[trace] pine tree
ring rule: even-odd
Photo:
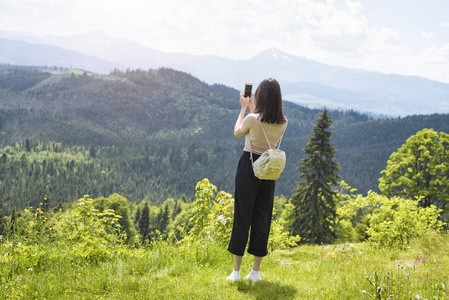
[[[142,209],[138,227],[141,235],[142,237],[142,241],[145,242],[149,233],[150,228],[150,215],[149,206],[147,202],[145,202],[143,209]]]
[[[173,209],[171,219],[174,220],[175,218],[182,210],[180,202],[180,200],[178,200],[178,202],[177,200]]]
[[[10,215],[9,228],[9,233],[10,235],[14,234],[16,228],[17,214],[17,210],[15,206],[14,206],[12,210],[11,217]]]
[[[29,139],[27,138],[25,142],[25,146],[26,152],[31,152],[31,143]]]
[[[137,209],[135,216],[134,223],[137,228],[137,226],[138,224],[141,216],[140,205]]]
[[[161,233],[164,233],[169,223],[170,213],[168,205],[165,205],[164,208],[161,208],[160,215],[159,224],[159,228]]]
[[[336,206],[334,200],[334,196],[336,192],[332,189],[332,185],[337,185],[339,167],[337,163],[332,161],[335,154],[336,150],[331,143],[332,132],[328,130],[332,123],[331,119],[328,115],[326,108],[317,120],[307,144],[303,150],[307,157],[303,159],[299,162],[300,178],[293,196],[290,202],[295,206],[294,213],[294,220],[292,226],[292,232],[294,235],[299,234],[303,242],[310,243],[329,243],[335,238],[335,234],[333,230],[333,222],[336,215]]]

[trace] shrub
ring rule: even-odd
[[[204,179],[196,184],[196,198],[193,209],[193,215],[189,221],[194,221],[194,225],[189,233],[190,237],[209,237],[223,244],[228,243],[232,230],[234,210],[234,200],[231,195],[223,191],[217,192],[216,186],[210,183],[208,179]]]
[[[66,246],[66,251],[72,252],[79,261],[85,263],[95,263],[105,261],[109,256],[113,254],[113,250],[119,247],[126,238],[126,233],[121,233],[120,229],[121,227],[118,221],[121,217],[114,212],[114,210],[106,209],[102,212],[98,212],[94,207],[93,203],[94,201],[87,196],[77,201],[75,209],[66,213],[61,215],[54,227],[54,234],[55,242],[60,244],[62,247]]]
[[[208,238],[218,242],[224,245],[228,243],[232,232],[234,209],[234,200],[231,195],[223,191],[217,192],[217,188],[207,179],[204,179],[196,185],[196,200],[193,207],[193,216],[191,217],[190,222],[194,221],[194,226],[189,232],[188,236],[189,240],[195,239]],[[296,245],[300,238],[299,236],[290,236],[288,229],[288,222],[293,212],[293,204],[286,204],[282,216],[277,220],[273,220],[271,226],[270,237],[268,247],[271,251],[278,249],[282,249]]]
[[[419,200],[406,199],[398,197],[389,198],[385,196],[377,194],[373,192],[369,192],[366,198],[359,195],[355,198],[351,199],[345,203],[345,209],[354,209],[361,208],[368,209],[368,213],[369,227],[367,228],[368,240],[373,243],[380,246],[397,246],[402,247],[409,243],[412,239],[421,236],[430,231],[440,231],[443,225],[438,219],[441,210],[433,205],[425,208],[418,206]]]

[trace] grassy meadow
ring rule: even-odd
[[[226,247],[207,239],[188,244],[177,245],[160,240],[142,248],[129,248],[123,245],[111,248],[103,253],[93,246],[84,248],[85,252],[78,250],[83,245],[53,242],[31,244],[3,238],[0,245],[1,299],[447,299],[449,279],[449,236],[445,234],[430,234],[417,239],[404,249],[374,249],[367,244],[356,244],[309,246],[305,245],[287,250],[271,252],[263,262],[261,269],[262,282],[253,284],[246,281],[231,284],[225,280],[232,270],[232,256],[226,251]],[[251,255],[245,255],[242,267],[242,278],[251,270]],[[90,249],[97,259],[87,254]]]
[[[437,212],[431,209],[407,210],[399,204],[409,202],[398,199],[384,199],[381,208],[388,214],[382,215],[379,208],[370,223],[371,237],[365,242],[328,245],[296,245],[298,238],[290,236],[284,228],[290,205],[286,204],[283,213],[272,222],[269,245],[270,253],[263,261],[261,269],[262,281],[254,284],[244,280],[236,283],[227,282],[226,277],[233,271],[232,255],[226,250],[232,228],[233,204],[232,195],[219,191],[205,178],[196,185],[196,200],[189,209],[177,215],[178,225],[176,230],[169,230],[167,236],[157,230],[142,241],[139,236],[130,237],[121,225],[130,212],[122,209],[97,208],[108,201],[112,204],[127,203],[119,195],[91,200],[88,194],[65,209],[48,209],[44,202],[38,209],[30,207],[11,215],[7,228],[8,236],[0,235],[0,299],[380,299],[447,299],[449,292],[449,236],[446,225],[441,223],[436,231],[432,225],[423,231],[421,227],[435,219]],[[370,200],[374,208],[383,197],[373,194],[353,200],[355,204]],[[241,271],[242,279],[252,268],[252,256],[247,254],[244,258]],[[391,211],[389,206],[395,206],[397,211]]]

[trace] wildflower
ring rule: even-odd
[[[10,242],[9,247],[13,247],[13,246]]]
[[[335,252],[331,251],[333,252],[330,252],[325,256],[330,257],[335,257],[336,253],[335,255]]]
[[[17,247],[20,247],[22,245],[20,241],[17,245]]]
[[[31,272],[34,270],[31,268],[29,268],[28,271]]]

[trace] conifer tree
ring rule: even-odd
[[[159,228],[161,233],[164,233],[168,225],[170,220],[169,221],[170,213],[169,208],[167,204],[163,207],[165,208],[161,208],[159,222]]]
[[[27,138],[25,142],[25,146],[26,152],[31,152],[31,143],[29,139]]]
[[[17,210],[15,206],[14,206],[10,217],[9,226],[9,231],[10,235],[14,234],[16,226],[17,216]]]
[[[145,242],[149,233],[150,228],[150,215],[149,206],[147,202],[145,202],[143,209],[142,209],[138,227],[141,235],[142,237],[142,241]]]
[[[181,213],[182,210],[180,202],[182,200],[180,200],[176,201],[176,202],[172,212],[172,217],[171,215],[172,220],[174,220],[176,216],[180,213]]]
[[[307,157],[301,160],[297,169],[300,170],[300,179],[292,197],[291,202],[294,206],[294,220],[292,224],[292,232],[294,235],[299,234],[303,242],[310,243],[329,243],[335,238],[335,234],[333,230],[333,221],[336,215],[336,205],[334,199],[335,192],[331,186],[337,184],[339,167],[337,163],[333,161],[336,150],[331,143],[332,132],[328,130],[332,123],[332,121],[325,108],[313,128],[307,144],[303,150]]]
[[[140,205],[137,209],[135,216],[134,223],[137,228],[138,222],[139,224],[141,214],[140,207]]]

